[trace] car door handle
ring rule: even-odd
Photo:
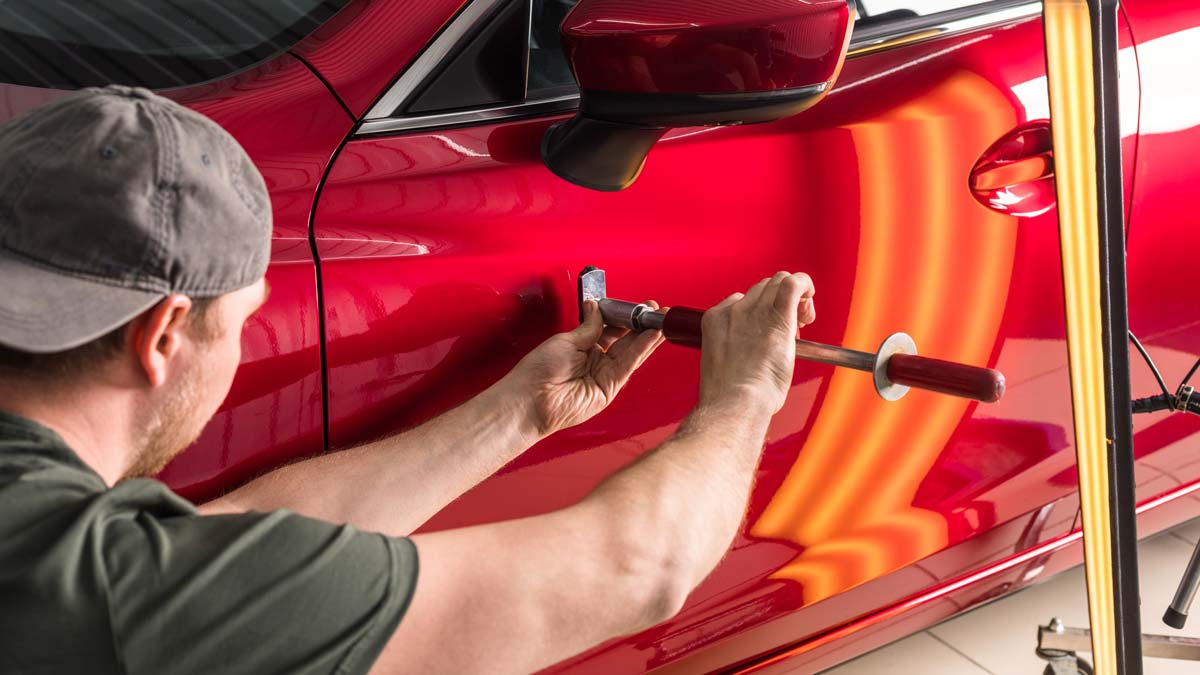
[[[1038,120],[1017,127],[988,148],[972,168],[969,178],[969,188],[974,197],[985,207],[1006,214],[1020,216],[1034,216],[1043,214],[1054,207],[1056,199],[1054,175],[1053,142],[1049,120]]]

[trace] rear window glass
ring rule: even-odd
[[[63,89],[118,83],[160,89],[184,86],[219,78],[263,61],[291,47],[346,5],[351,0],[0,0],[0,80],[15,84]]]

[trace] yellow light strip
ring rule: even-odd
[[[1108,474],[1099,256],[1094,91],[1090,13],[1086,0],[1044,0],[1044,24],[1052,120],[1056,182],[1076,448],[1084,538],[1084,555],[1095,674],[1117,675]]]

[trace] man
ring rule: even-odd
[[[646,628],[677,613],[688,593],[714,568],[740,525],[768,422],[782,405],[791,381],[796,330],[813,319],[812,285],[806,276],[781,273],[727,299],[705,316],[700,403],[671,439],[611,477],[570,508],[526,519],[407,537],[438,510],[545,436],[587,420],[604,408],[661,341],[659,334],[607,334],[593,304],[580,328],[548,339],[497,384],[462,406],[416,429],[376,443],[286,466],[198,509],[148,478],[193,440],[224,398],[238,364],[241,326],[265,299],[271,210],[263,181],[237,143],[208,119],[141,89],[111,87],[81,91],[0,126],[0,390],[0,672],[29,673],[524,673],[552,664],[612,637]]]

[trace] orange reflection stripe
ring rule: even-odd
[[[1013,218],[983,210],[967,193],[966,179],[975,155],[1014,124],[1010,103],[987,81],[967,72],[954,76],[923,97],[871,122],[849,127],[862,160],[860,184],[872,192],[863,195],[860,251],[844,344],[866,347],[896,329],[907,329],[928,354],[978,363],[987,360],[995,339],[1011,275],[1015,241]],[[936,551],[946,544],[946,522],[940,514],[911,507],[913,496],[968,407],[966,401],[915,391],[903,402],[888,404],[875,397],[868,375],[836,370],[805,445],[787,478],[750,532],[756,536],[791,540],[808,548],[773,576],[802,580],[806,605]],[[920,239],[902,240],[893,219],[897,215],[926,226],[914,230]]]

